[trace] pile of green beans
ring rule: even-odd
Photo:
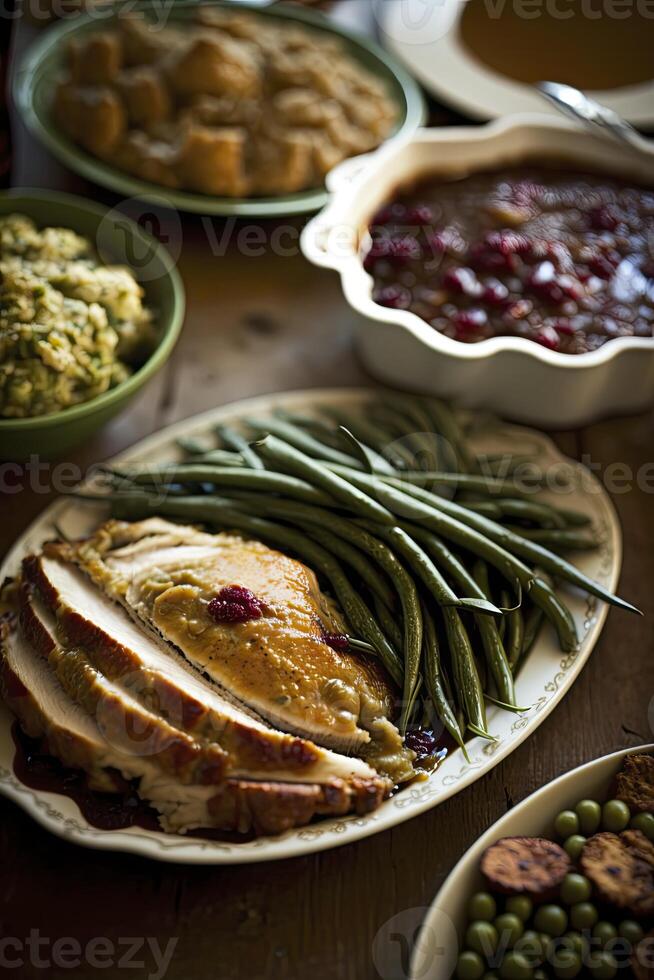
[[[135,520],[154,514],[252,535],[296,556],[314,569],[340,606],[353,635],[352,650],[374,652],[401,691],[400,727],[441,725],[461,747],[470,733],[489,738],[486,708],[489,702],[511,711],[525,710],[516,703],[515,678],[546,621],[554,628],[562,651],[572,651],[579,645],[574,620],[554,584],[567,582],[609,603],[634,611],[634,607],[603,589],[562,556],[569,551],[585,551],[598,546],[586,515],[555,507],[523,489],[514,478],[520,456],[499,467],[496,457],[476,455],[458,415],[444,402],[389,392],[347,412],[327,407],[311,417],[280,411],[270,418],[246,418],[237,426],[218,426],[215,446],[189,439],[182,442],[183,461],[125,472],[107,471],[102,500],[110,500],[115,517]]]

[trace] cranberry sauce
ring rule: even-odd
[[[240,623],[260,618],[263,612],[263,605],[260,599],[250,590],[238,585],[232,585],[222,588],[214,598],[208,604],[209,615],[217,622]]]
[[[611,338],[623,336],[654,337],[654,191],[597,175],[523,168],[476,174],[453,182],[428,180],[402,192],[373,218],[364,266],[374,279],[373,298],[383,306],[411,310],[446,336],[469,344],[495,336],[515,336],[528,338],[552,350],[575,354],[594,350]]]

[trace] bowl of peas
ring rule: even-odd
[[[654,744],[607,755],[561,776],[520,803],[491,827],[461,859],[444,883],[429,910],[415,945],[411,966],[411,980],[623,980],[654,980]]]

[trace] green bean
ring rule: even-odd
[[[221,488],[232,487],[261,491],[265,493],[280,493],[296,499],[322,505],[334,503],[327,494],[305,481],[291,475],[262,470],[241,469],[202,464],[183,463],[156,467],[147,467],[131,473],[118,475],[127,476],[136,484],[141,485],[151,482],[160,485],[171,483],[209,483]]]
[[[290,423],[312,434],[321,442],[326,442],[334,448],[340,448],[340,440],[334,428],[322,418],[306,415],[302,413],[281,408],[277,408],[274,412],[274,417]]]
[[[587,514],[568,508],[557,508],[557,512],[562,516],[568,526],[575,527],[579,527],[586,526],[592,522],[592,520]]]
[[[524,619],[524,634],[519,659],[520,661],[529,654],[538,636],[542,624],[544,613],[540,607],[532,605]]]
[[[566,528],[566,519],[554,508],[541,502],[518,499],[499,499],[494,501],[501,515],[531,521],[545,527],[562,528]]]
[[[438,537],[430,532],[412,525],[403,525],[425,546],[429,553],[453,579],[457,587],[472,593],[476,587],[481,595],[485,595],[465,567]],[[550,601],[551,590],[540,579],[541,586],[533,591],[533,598],[538,601],[551,619],[564,649],[573,649],[577,641],[576,631],[568,611],[565,607],[561,609]],[[512,703],[515,697],[505,697],[504,700]],[[483,621],[480,617],[478,622],[483,628]],[[490,655],[491,651],[485,649],[486,656]]]
[[[359,415],[345,412],[329,407],[326,411],[331,419],[335,421],[339,427],[345,427],[364,443],[370,445],[378,452],[384,448],[388,441],[383,431],[373,423]]]
[[[206,446],[202,442],[190,437],[179,437],[176,441],[177,446],[189,455],[193,456],[198,455],[202,455],[208,451]]]
[[[404,648],[402,633],[398,626],[393,614],[384,604],[376,593],[372,597],[376,614],[383,631],[388,638],[392,646],[397,650],[403,652]]]
[[[206,496],[154,499],[154,507],[159,514],[196,522],[208,523],[223,527],[234,528],[260,537],[297,554],[313,568],[321,572],[330,583],[346,618],[354,629],[375,648],[386,669],[398,685],[402,686],[404,672],[400,658],[379,627],[366,604],[352,588],[336,559],[324,549],[293,529],[253,516],[241,510],[230,500]],[[153,509],[153,502],[144,494],[132,495],[132,501],[122,500],[123,507],[139,514],[148,513]],[[413,680],[414,685],[417,668]]]
[[[393,485],[397,486],[405,482],[417,486],[430,483],[436,486],[450,487],[459,490],[471,491],[483,495],[506,495],[513,496],[517,501],[521,500],[523,493],[526,498],[525,503],[532,503],[529,494],[514,483],[504,480],[472,474],[462,474],[438,470],[407,470],[394,475]],[[436,493],[432,488],[431,493]]]
[[[333,448],[292,423],[278,418],[259,419],[255,418],[245,418],[246,424],[260,436],[270,434],[276,436],[285,442],[304,453],[311,458],[339,463],[356,468],[361,464],[352,455]]]
[[[483,560],[477,559],[474,564],[473,569],[473,576],[480,590],[487,599],[491,600],[491,591],[487,565]]]
[[[557,630],[559,642],[562,649],[567,652],[575,650],[578,646],[577,632],[574,620],[568,608],[558,598],[547,583],[542,578],[534,578],[529,589],[529,598],[542,609],[546,616],[555,622],[559,621],[564,624],[562,629]]]
[[[455,413],[442,400],[434,398],[424,399],[425,408],[436,428],[446,439],[451,446],[456,456],[460,469],[466,472],[471,472],[474,468],[474,460],[467,447],[467,441]]]
[[[245,438],[237,430],[230,426],[224,424],[216,426],[216,433],[225,445],[239,453],[246,464],[252,469],[258,470],[264,468],[263,464]]]
[[[453,455],[452,461],[456,466],[456,456],[453,449],[446,441],[440,432],[434,432],[433,422],[420,401],[403,399],[388,393],[389,400],[387,404],[394,406],[395,413],[403,413],[411,425],[416,427],[416,431],[412,431],[408,426],[403,426],[403,433],[401,437],[408,446],[412,448],[417,457],[423,452],[425,457],[424,465],[419,466],[421,470],[434,469],[430,462],[434,461],[436,468],[440,468],[444,443]]]
[[[468,728],[483,737],[490,738],[487,729],[485,706],[483,692],[474,656],[468,635],[457,610],[451,607],[443,607],[442,610],[456,684],[461,696]]]
[[[342,434],[343,441],[349,444],[357,455],[361,468],[368,472],[389,475],[393,475],[397,472],[385,458],[374,450],[360,441],[344,426],[340,426],[338,431]]]
[[[351,567],[368,587],[373,597],[377,597],[388,610],[392,610],[394,605],[394,592],[387,582],[363,553],[343,539],[318,525],[305,526],[308,534],[319,544],[327,550],[333,553],[338,559]]]
[[[515,694],[513,677],[503,644],[500,629],[497,624],[484,621],[479,616],[476,620],[487,665],[494,681],[500,698],[508,705],[515,708]],[[481,595],[485,595],[489,600],[492,598],[487,567],[483,561],[477,559],[473,568],[473,579]],[[501,625],[506,621],[504,616]],[[465,581],[468,577],[466,572]]]
[[[430,615],[423,604],[424,642],[424,674],[427,691],[437,715],[445,728],[456,742],[463,750],[464,754],[468,759],[462,734],[453,709],[447,697],[443,676],[443,672],[435,627]]]
[[[257,444],[257,451],[266,459],[278,464],[283,470],[310,482],[325,491],[354,512],[384,525],[390,525],[394,523],[393,515],[389,510],[378,503],[368,493],[363,492],[347,480],[333,472],[323,464],[312,459],[305,454],[271,434]]]
[[[502,517],[501,512],[494,501],[482,500],[466,500],[460,500],[460,503],[468,509],[481,514],[491,519],[498,520]]]
[[[512,671],[514,672],[522,651],[524,637],[525,623],[521,608],[515,608],[506,614],[505,619],[507,624],[506,637],[506,641],[504,647],[507,659]]]
[[[592,551],[597,549],[598,545],[597,541],[578,531],[569,529],[562,530],[556,529],[527,529],[508,525],[504,525],[508,530],[517,535],[546,546],[554,551],[576,550],[581,551]]]
[[[404,521],[408,520],[442,535],[456,544],[463,547],[484,558],[496,567],[512,585],[514,591],[519,595],[523,586],[527,588],[533,577],[532,571],[510,553],[462,522],[454,519],[410,495],[405,494],[375,477],[358,473],[350,475],[350,479],[362,488],[379,495],[392,510]]]
[[[402,527],[396,527],[378,529],[378,533],[407,561],[414,572],[423,582],[434,598],[439,606],[459,606],[462,602],[445,580],[427,554]],[[497,607],[482,598],[466,597],[468,601],[467,606],[477,611],[483,613],[499,614]]]
[[[188,462],[205,465],[221,465],[229,468],[240,467],[244,467],[246,464],[245,460],[241,454],[218,448],[209,451],[205,453],[200,457],[199,456]]]
[[[396,478],[384,477],[370,477],[352,470],[349,477],[355,485],[360,486],[364,484],[390,507],[394,506],[401,512],[407,508],[407,497],[413,497],[425,505],[425,516],[429,507],[467,526],[481,536],[485,535],[496,544],[506,550],[511,549],[522,558],[529,560],[551,574],[566,580],[608,603],[640,614],[640,610],[607,590],[589,578],[573,565],[534,542],[513,534],[494,522],[469,511],[454,502],[430,493]],[[400,493],[399,497],[382,491],[384,483]]]

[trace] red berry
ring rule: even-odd
[[[461,310],[456,313],[454,317],[454,321],[458,327],[466,331],[471,330],[477,330],[484,326],[487,322],[487,313],[482,309],[469,308],[471,309]]]
[[[498,306],[503,306],[508,297],[509,293],[508,289],[503,283],[498,280],[490,280],[485,283],[482,294],[482,300],[489,305]]]
[[[337,651],[347,651],[349,648],[349,638],[346,634],[323,632],[322,633],[322,640],[333,649]]]
[[[614,208],[608,204],[603,204],[596,208],[591,209],[588,215],[590,227],[596,230],[607,231],[614,231],[620,222]]]
[[[560,345],[559,339],[555,331],[549,327],[543,327],[536,335],[534,339],[540,344],[545,347],[552,350],[557,350]]]
[[[260,618],[263,613],[263,604],[259,598],[248,589],[237,585],[223,587],[214,598],[208,604],[209,615],[217,622],[238,623]]]
[[[468,296],[477,297],[481,295],[483,288],[477,279],[473,270],[465,267],[448,268],[443,275],[443,285],[450,291],[456,293],[461,293]]]
[[[388,285],[380,288],[373,293],[373,301],[387,308],[400,309],[406,309],[410,306],[411,296],[407,289],[398,285]]]

